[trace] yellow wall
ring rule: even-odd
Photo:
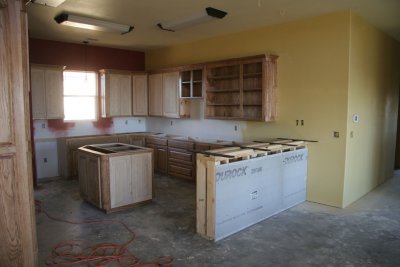
[[[381,143],[385,137],[390,136],[390,142],[383,147],[391,147],[394,127],[385,128],[383,133],[379,129],[387,126],[381,120],[392,121],[396,115],[397,99],[392,99],[394,93],[387,88],[386,98],[381,95],[373,112],[368,110],[364,102],[359,104],[364,108],[353,107],[353,102],[357,102],[359,92],[364,86],[362,78],[364,74],[357,75],[357,64],[364,64],[357,61],[362,59],[364,52],[359,55],[355,52],[355,45],[365,45],[365,54],[368,52],[366,39],[356,43],[353,35],[351,62],[350,61],[350,27],[353,31],[358,25],[351,25],[351,11],[344,11],[273,26],[260,28],[249,31],[221,36],[195,42],[148,52],[146,56],[146,69],[154,69],[266,53],[278,54],[278,120],[272,123],[248,122],[242,128],[242,135],[245,140],[251,140],[269,137],[284,137],[301,138],[318,140],[318,142],[309,146],[308,200],[338,207],[343,207],[372,188],[377,183],[373,181],[362,189],[358,187],[366,172],[362,165],[366,162],[373,162],[387,160],[380,155],[361,162],[355,154],[370,139],[376,140],[369,152],[378,148],[378,139]],[[355,110],[359,113],[362,121],[371,114],[378,112],[370,124],[358,124],[366,127],[362,130],[365,136],[372,136],[362,140],[357,136],[362,134],[356,130],[357,138],[351,139],[347,144],[352,150],[346,155],[346,137],[349,131],[346,127],[355,128],[347,121]],[[373,173],[369,177],[382,172],[379,163],[375,163],[368,170]],[[377,74],[373,81],[383,84],[387,77]],[[303,119],[306,126],[295,126],[295,119]],[[386,61],[378,61],[377,68],[383,67],[383,73],[391,67],[380,66]],[[376,95],[376,85],[367,97],[366,101]],[[381,109],[388,99],[393,101],[385,111]],[[389,39],[376,31],[369,29],[380,38]],[[333,130],[341,133],[339,138],[333,138]],[[352,79],[349,82],[349,67],[350,62]],[[375,63],[376,57],[372,57],[368,62]],[[368,71],[375,73],[378,69],[374,68]],[[386,159],[391,162],[394,157],[390,156]],[[379,130],[370,131],[375,125]],[[346,185],[343,184],[346,171]],[[352,99],[348,106],[348,96]],[[352,89],[348,93],[349,83]],[[355,141],[360,143],[353,147]],[[346,186],[346,197],[343,193]],[[352,164],[357,165],[353,170]],[[371,37],[373,41],[377,37]]]
[[[393,176],[394,160],[396,140],[399,81],[399,44],[389,37],[369,24],[358,16],[351,14],[350,47],[348,105],[347,128],[347,146],[343,206],[346,206],[359,198],[387,179]],[[354,123],[352,119],[354,114],[359,114],[359,123]]]

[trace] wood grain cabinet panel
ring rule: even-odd
[[[102,103],[101,107],[102,111],[102,117],[109,117],[128,116],[132,116],[132,86],[131,73],[122,71],[112,70],[100,70],[100,75],[101,99]]]
[[[147,83],[148,78],[147,74],[133,74],[132,77],[132,111],[132,115],[137,116],[147,116],[148,114],[148,81]]]
[[[163,76],[163,91],[164,89],[163,98],[163,116],[168,117],[174,118],[178,118],[180,117],[179,98],[179,72],[172,72],[170,73],[164,73]]]
[[[64,118],[63,82],[63,66],[57,66],[39,65],[31,64],[31,81],[32,103],[32,117],[35,119],[57,119]]]
[[[148,98],[149,106],[149,115],[154,116],[163,116],[163,75],[161,74],[151,74],[153,75],[149,75],[148,82],[149,80],[149,100]]]

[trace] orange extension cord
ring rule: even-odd
[[[47,266],[71,266],[85,263],[89,266],[100,267],[106,267],[107,265],[112,263],[122,267],[140,267],[149,266],[172,267],[173,259],[167,256],[162,256],[158,258],[158,261],[150,262],[141,262],[141,260],[133,255],[131,255],[127,249],[129,245],[135,240],[135,234],[124,222],[115,220],[106,220],[90,221],[76,222],[60,219],[52,216],[46,211],[42,209],[42,202],[39,200],[35,200],[36,213],[43,213],[50,219],[60,222],[77,225],[88,224],[114,224],[121,225],[131,234],[131,238],[128,241],[121,245],[109,243],[102,243],[80,250],[82,241],[76,240],[71,240],[63,241],[54,246],[52,250],[51,256],[48,257],[45,262]]]

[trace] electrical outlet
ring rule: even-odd
[[[353,138],[354,136],[354,132],[352,130],[350,133],[350,138]]]
[[[43,129],[46,128],[46,124],[44,123],[42,123],[42,127]]]
[[[173,121],[171,119],[170,124],[172,127],[173,125]]]
[[[141,122],[140,118],[138,121],[139,125]]]
[[[128,123],[128,120],[125,120],[125,125],[129,124]]]
[[[236,124],[234,127],[235,132],[236,131],[238,130],[238,126]]]
[[[296,126],[300,125],[299,124],[299,120],[296,120]]]
[[[302,118],[301,122],[301,126],[304,126],[304,120]]]
[[[333,137],[338,138],[339,138],[339,132],[335,131],[333,133]]]
[[[43,162],[46,163],[47,163],[47,158],[45,158],[47,157],[43,158]]]

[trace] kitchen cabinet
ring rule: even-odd
[[[192,181],[195,177],[195,153],[193,152],[194,146],[194,142],[186,140],[179,140],[179,138],[174,139],[170,139],[168,142],[168,174],[172,176],[187,179]]]
[[[163,116],[163,75],[161,74],[151,74],[148,79],[149,83],[149,100],[148,98],[149,104],[149,115],[152,116]]]
[[[149,75],[149,115],[154,116],[161,116],[171,118],[190,118],[190,101],[186,99],[181,99],[179,96],[179,74],[178,70],[173,72],[168,72],[153,74]]]
[[[119,143],[104,144],[88,145],[80,148],[78,153],[79,157],[78,165],[81,194],[84,199],[101,209],[107,212],[111,212],[131,207],[151,201],[153,196],[153,165],[152,155],[153,151],[151,149]]]
[[[102,117],[109,117],[128,116],[132,116],[132,86],[131,73],[129,72],[113,70],[100,70],[101,103]]]
[[[256,121],[274,121],[276,117],[276,94],[277,56],[271,55],[256,56],[209,63],[206,66],[206,88],[205,117],[211,119],[253,120]]]
[[[147,116],[148,114],[148,78],[147,74],[139,74],[135,73],[133,74],[132,75],[132,115],[135,116]]]
[[[179,72],[170,72],[168,73],[163,73],[163,116],[166,117],[179,118],[180,113],[179,115],[180,110],[179,105],[180,100],[179,97]]]
[[[179,87],[180,91],[180,97],[183,98],[200,98],[202,97],[203,87],[203,68],[198,67],[200,68],[185,70],[180,71]]]
[[[103,206],[101,206],[100,191],[101,193],[100,184],[100,158],[96,156],[85,153],[79,153],[78,160],[78,172],[80,177],[79,181],[80,191],[83,198],[94,205],[100,208]]]
[[[134,134],[118,134],[106,136],[102,135],[96,136],[70,137],[57,138],[58,165],[59,171],[61,176],[69,179],[77,177],[78,173],[78,148],[82,146],[94,144],[111,143],[117,143],[115,142],[130,144],[140,146],[145,146],[145,139],[144,134]]]
[[[160,137],[148,136],[146,138],[146,147],[152,148],[154,151],[154,169],[157,173],[164,174],[168,174],[168,139],[164,137]]]
[[[30,72],[31,82],[32,106],[32,115],[33,119],[63,119],[64,117],[63,83],[63,66],[37,65],[32,63]]]

